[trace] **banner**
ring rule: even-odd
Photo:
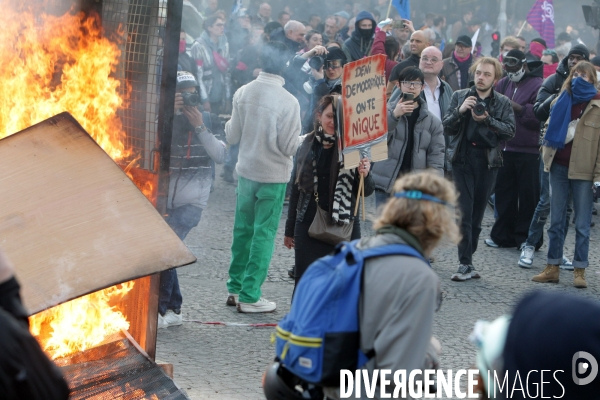
[[[553,49],[555,45],[554,10],[552,0],[537,0],[528,14],[526,19],[529,24],[540,34],[541,38],[545,40],[548,48]]]
[[[368,152],[372,146],[377,145],[377,152],[373,151],[370,158],[373,161],[380,161],[387,158],[387,124],[385,66],[386,55],[375,55],[345,65],[342,80],[343,133],[342,137],[345,168],[351,168],[359,163],[360,156],[359,151]]]

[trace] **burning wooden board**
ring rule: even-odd
[[[17,275],[22,285],[23,301],[30,312],[35,313],[74,298],[115,284],[194,262],[195,258],[151,204],[115,163],[68,113],[62,113],[0,141],[0,246],[17,267]]]

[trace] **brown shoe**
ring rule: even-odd
[[[536,282],[545,283],[559,283],[559,278],[560,270],[558,265],[554,265],[548,264],[544,270],[544,271],[537,275],[532,278],[532,281]]]
[[[585,280],[585,268],[574,268],[574,287],[579,288],[587,288],[587,284]]]
[[[236,294],[233,294],[229,293],[226,302],[227,307],[228,306],[236,306],[237,304],[238,296],[240,295]]]

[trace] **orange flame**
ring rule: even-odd
[[[108,288],[73,300],[34,315],[29,318],[31,332],[38,340],[45,351],[54,359],[78,352],[99,345],[110,335],[129,328],[129,324],[122,312],[109,304],[121,300],[133,287],[135,282],[131,281],[126,283]]]
[[[34,16],[31,11],[14,11],[4,5],[0,17],[0,53],[2,61],[0,68],[0,81],[2,85],[0,100],[0,139],[17,132],[64,111],[69,111],[83,127],[114,160],[119,160],[130,155],[124,144],[125,135],[116,111],[126,106],[125,101],[119,94],[120,81],[110,76],[115,72],[120,54],[119,46],[102,36],[100,25],[95,17],[84,18],[83,12],[77,15],[67,14],[57,17],[44,14]]]

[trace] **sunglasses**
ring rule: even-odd
[[[525,63],[526,59],[519,59],[515,57],[504,57],[503,60],[503,65],[510,67],[514,67],[522,64]]]
[[[325,65],[325,69],[335,69],[340,68],[342,67],[342,63],[341,60],[329,60],[331,61],[327,61]]]

